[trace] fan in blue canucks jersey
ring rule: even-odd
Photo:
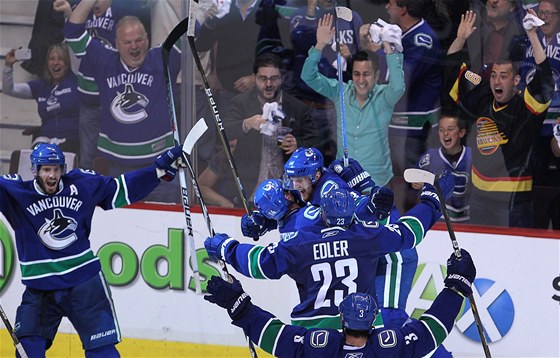
[[[98,258],[91,249],[89,239],[92,217],[97,206],[107,210],[121,207],[140,200],[157,187],[161,179],[169,181],[174,178],[177,167],[175,163],[182,153],[180,145],[159,156],[154,165],[124,174],[116,178],[101,176],[90,170],[77,169],[65,174],[65,156],[56,144],[38,144],[31,153],[32,170],[35,176],[33,180],[23,181],[18,174],[8,174],[0,177],[0,210],[14,230],[17,250],[23,283],[26,287],[16,317],[15,332],[30,357],[45,356],[45,352],[51,345],[62,318],[67,316],[80,336],[87,357],[118,357],[115,346],[121,339],[119,328],[108,286],[105,281]]]
[[[348,190],[332,189],[322,199],[322,210],[309,205],[303,209],[303,215],[312,216],[316,220],[322,212],[327,228],[322,228],[317,225],[298,226],[294,232],[284,233],[283,240],[264,247],[241,243],[225,234],[218,234],[205,240],[205,247],[210,257],[224,260],[245,276],[264,279],[277,279],[286,274],[296,281],[300,297],[300,304],[295,307],[291,314],[293,324],[307,326],[339,327],[338,313],[335,306],[349,293],[360,291],[375,294],[374,282],[371,273],[375,271],[378,257],[382,254],[416,246],[423,238],[428,229],[436,222],[440,215],[439,201],[434,191],[425,190],[420,203],[413,208],[396,223],[383,226],[375,221],[361,221],[347,227],[351,223],[354,216],[355,202]],[[271,213],[265,208],[264,213]]]
[[[265,351],[275,356],[286,357],[422,357],[432,351],[445,340],[453,327],[454,321],[460,310],[465,296],[472,294],[472,283],[476,276],[476,269],[468,251],[461,249],[462,259],[458,261],[453,253],[447,262],[447,275],[444,281],[445,287],[438,295],[429,309],[417,320],[411,321],[401,327],[372,329],[377,311],[377,305],[373,296],[363,293],[351,293],[342,300],[337,309],[340,313],[343,332],[333,329],[312,329],[291,325],[286,325],[272,314],[253,304],[250,297],[234,277],[231,284],[217,276],[213,276],[206,287],[209,293],[204,299],[226,309],[234,325],[242,328],[247,336]]]

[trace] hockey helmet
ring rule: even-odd
[[[30,158],[32,166],[31,168],[32,172],[36,174],[39,170],[41,165],[60,165],[63,174],[65,173],[66,169],[65,157],[63,153],[60,149],[56,144],[42,143],[38,143],[33,149],[32,153],[30,154]]]
[[[290,157],[284,166],[285,173],[289,178],[294,177],[301,177],[308,176],[312,184],[316,183],[315,175],[317,171],[323,169],[323,157],[320,151],[316,148],[311,148],[299,147]]]
[[[368,331],[370,334],[373,330],[373,324],[376,317],[378,309],[377,304],[373,296],[365,293],[351,293],[343,299],[343,300],[339,305],[339,311],[341,318],[343,329],[349,329],[359,331]]]
[[[323,196],[322,195],[320,204],[324,215],[324,219],[328,226],[348,226],[352,221],[356,207],[354,199],[348,190],[344,189],[332,189]]]
[[[266,217],[278,221],[285,215],[289,208],[290,202],[285,197],[282,181],[278,179],[267,179],[257,187],[254,198],[254,203],[257,209]]]

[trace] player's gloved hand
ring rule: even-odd
[[[239,281],[234,277],[230,275],[233,281],[230,283],[218,276],[212,276],[207,285],[207,291],[209,295],[204,296],[204,299],[221,307],[227,309],[229,316],[234,321],[243,317],[248,311],[252,305],[251,298],[243,289]]]
[[[459,261],[453,253],[447,261],[447,275],[444,281],[446,287],[455,289],[465,296],[472,294],[472,283],[474,282],[476,275],[476,269],[469,253],[465,250],[461,248],[461,258]]]
[[[558,123],[554,125],[553,130],[553,134],[559,145],[560,147],[560,123]]]
[[[351,158],[348,158],[348,167],[344,167],[344,163],[343,159],[336,159],[329,165],[329,169],[333,171],[342,179],[347,182],[350,187],[362,193],[368,190],[372,190],[375,186],[375,182],[371,178],[370,174],[365,170],[363,168],[359,162]]]
[[[218,233],[211,237],[209,237],[205,240],[204,245],[209,257],[213,260],[226,260],[226,256],[227,250],[230,245],[238,244],[238,241],[230,237],[226,234],[222,233]]]
[[[158,178],[167,181],[172,181],[176,174],[178,166],[178,159],[182,159],[182,146],[179,145],[173,148],[158,156],[155,161],[156,169]]]
[[[539,27],[545,24],[545,22],[536,16],[529,13],[527,13],[524,17],[522,21],[524,29],[527,31],[529,31],[535,27]]]
[[[253,212],[250,218],[247,214],[244,214],[241,220],[241,229],[244,236],[254,238],[252,239],[258,240],[258,238],[268,232],[277,228],[277,224],[276,220],[271,219],[267,218],[262,214],[258,211],[253,211]]]
[[[369,200],[367,204],[367,208],[378,220],[382,220],[388,217],[394,203],[394,195],[393,191],[388,188],[384,187],[378,187],[374,189],[370,195]]]
[[[441,212],[442,210],[440,202],[436,191],[434,186],[430,184],[426,183],[423,187],[420,196],[420,201],[426,204],[431,206],[435,211]],[[454,186],[454,177],[450,171],[445,170],[442,174],[437,180],[445,200],[446,200],[452,195]]]
[[[393,46],[395,51],[402,52],[403,48],[401,40],[402,36],[402,29],[397,25],[391,24],[387,24],[383,26],[382,33],[381,37],[383,42],[389,43]]]
[[[369,29],[369,33],[374,44],[381,44],[382,40],[381,39],[382,28],[378,23],[374,23],[370,25]]]

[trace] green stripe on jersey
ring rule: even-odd
[[[94,81],[88,79],[78,74],[77,79],[78,87],[81,89],[83,93],[86,93],[99,94],[99,91],[97,85]]]
[[[274,354],[273,350],[277,341],[282,328],[285,326],[279,319],[271,319],[263,329],[260,341],[257,345],[263,349],[263,350],[271,354]]]
[[[87,31],[83,31],[85,32],[79,38],[75,39],[67,39],[67,43],[68,45],[71,49],[74,54],[78,55],[82,55],[85,53],[87,46],[88,43],[91,38]]]
[[[136,143],[129,143],[117,142],[110,139],[106,134],[102,133],[99,134],[98,143],[98,149],[115,157],[125,159],[141,159],[152,158],[166,150],[175,146],[172,132],[169,132],[159,137],[146,142]]]
[[[258,279],[267,279],[260,267],[259,259],[262,251],[265,248],[261,246],[254,246],[249,252],[248,256],[249,266],[249,270],[251,277]]]
[[[416,217],[410,216],[402,216],[398,221],[404,224],[408,228],[411,230],[414,236],[414,247],[416,246],[423,240],[425,233],[424,227],[423,227],[421,222]]]
[[[446,338],[448,334],[447,330],[440,321],[436,320],[434,316],[428,315],[423,315],[418,319],[426,325],[432,335],[436,345],[440,345]]]
[[[339,314],[338,316],[328,316],[312,317],[304,319],[292,319],[291,322],[292,325],[298,326],[310,329],[311,328],[334,329],[342,330],[342,328]]]
[[[55,260],[42,260],[39,262],[20,263],[22,279],[27,280],[43,277],[68,273],[89,262],[98,259],[91,250],[87,250],[79,255]]]
[[[128,193],[124,173],[117,178],[115,178],[115,179],[117,183],[117,190],[114,197],[114,205],[113,203],[114,208],[119,208],[130,204],[130,202],[128,198]]]

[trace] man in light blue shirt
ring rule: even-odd
[[[389,83],[385,85],[376,85],[379,75],[379,63],[375,54],[368,52],[361,51],[353,57],[352,70],[352,80],[343,84],[347,142],[349,156],[359,161],[366,170],[370,173],[376,184],[382,186],[387,184],[393,176],[388,137],[388,130],[394,106],[405,91],[402,49],[400,41],[400,29],[394,25],[387,24],[383,29],[378,27],[371,31],[382,45],[387,55],[388,68],[391,74]],[[319,73],[317,65],[320,59],[323,48],[330,46],[333,40],[334,32],[332,15],[326,14],[319,22],[317,30],[317,44],[309,50],[309,55],[305,62],[301,76],[308,86],[331,100],[335,104],[337,113],[337,150],[339,158],[343,152],[343,145],[341,115],[339,93],[339,82],[335,79],[330,79]]]

